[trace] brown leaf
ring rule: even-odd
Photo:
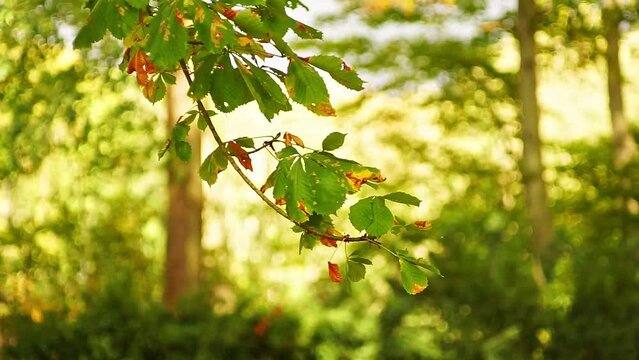
[[[342,277],[339,271],[339,267],[337,264],[331,263],[329,260],[328,265],[329,276],[332,281],[337,283],[341,282],[342,278]]]
[[[299,146],[304,147],[306,146],[304,144],[300,137],[294,135],[287,132],[284,135],[284,140],[285,144],[287,147],[292,145],[292,143],[294,143]]]
[[[142,90],[145,97],[150,100],[153,99],[154,91],[154,81],[151,79],[149,79],[143,86]]]
[[[419,284],[413,284],[412,292],[411,295],[415,295],[422,292],[422,291],[426,289],[426,287],[418,285]]]
[[[423,220],[421,221],[417,221],[413,224],[418,228],[423,230],[427,230],[432,228],[432,223],[429,221]]]
[[[378,182],[376,183],[382,182],[386,180],[379,171],[374,173],[367,169],[365,169],[358,172],[350,172],[344,174],[351,186],[354,190],[359,191],[363,184],[369,181]]]
[[[321,236],[320,241],[323,245],[328,247],[332,247],[336,248],[337,246],[337,242],[336,240],[324,237],[322,237]]]
[[[231,140],[228,144],[232,150],[234,156],[236,156],[240,162],[241,165],[246,169],[251,171],[253,170],[252,165],[252,163],[249,154],[241,147]]]

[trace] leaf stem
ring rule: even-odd
[[[229,163],[242,179],[258,196],[263,201],[276,212],[293,223],[301,228],[306,232],[324,238],[331,239],[336,241],[351,242],[367,242],[378,246],[382,246],[380,242],[375,238],[366,234],[358,237],[350,237],[348,234],[341,237],[323,233],[317,230],[312,228],[305,224],[294,220],[289,217],[287,213],[267,197],[247,176],[236,162],[234,157],[228,152],[222,140],[213,123],[209,114],[201,100],[195,100],[200,113],[204,119],[215,140],[229,160]],[[193,84],[192,83],[190,72],[186,63],[184,60],[180,60],[181,69],[184,74],[189,85]]]

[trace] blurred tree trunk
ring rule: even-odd
[[[200,255],[202,231],[202,209],[203,199],[201,182],[198,174],[200,161],[200,132],[192,129],[189,133],[189,142],[193,148],[191,160],[187,162],[183,162],[175,156],[171,157],[168,167],[169,193],[167,228],[168,239],[166,248],[164,302],[167,307],[172,308],[176,305],[176,300],[182,295],[197,288],[200,268]],[[176,73],[177,79],[176,85],[167,87],[167,129],[169,134],[180,116],[189,109],[191,102],[185,95],[188,86],[184,77],[181,73]]]
[[[542,253],[553,237],[553,220],[548,204],[545,185],[542,177],[543,167],[541,156],[541,142],[539,136],[539,113],[537,96],[536,69],[536,63],[535,59],[536,51],[534,38],[537,14],[534,0],[519,0],[517,20],[517,31],[519,39],[520,55],[521,60],[520,65],[519,93],[521,104],[521,118],[523,149],[523,156],[521,164],[521,170],[525,187],[527,211],[531,221],[532,229],[531,249],[533,257],[533,274],[535,281],[541,289],[545,286],[546,280],[541,263]]]
[[[618,169],[622,168],[629,162],[636,151],[636,144],[630,132],[629,125],[624,115],[622,87],[623,81],[619,59],[619,48],[620,32],[619,27],[621,20],[621,11],[617,6],[614,1],[608,0],[604,0],[603,15],[605,36],[607,41],[607,48],[605,53],[605,57],[607,66],[607,84],[609,99],[609,111],[612,124],[613,144],[613,160],[614,166]]]

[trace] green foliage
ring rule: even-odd
[[[101,359],[218,359],[291,358],[306,358],[312,350],[302,344],[298,335],[300,324],[295,316],[278,308],[271,309],[255,304],[249,299],[240,299],[237,311],[231,314],[215,314],[206,299],[199,294],[183,299],[175,313],[170,312],[160,304],[144,299],[131,281],[125,279],[113,280],[91,298],[87,310],[73,319],[66,318],[66,314],[58,312],[45,313],[42,323],[34,322],[26,316],[17,314],[6,319],[4,333],[12,338],[12,344],[3,347],[3,357],[27,359],[74,358]]]
[[[339,83],[353,90],[362,90],[364,81],[339,57],[320,55],[308,58],[299,57],[283,38],[290,29],[304,39],[322,38],[320,32],[289,17],[285,8],[296,7],[296,2],[284,1],[164,2],[150,5],[136,1],[130,3],[124,0],[99,0],[91,5],[91,13],[87,22],[81,29],[73,45],[78,48],[87,47],[101,39],[108,29],[116,38],[123,39],[126,49],[122,66],[130,73],[134,73],[145,97],[153,103],[165,97],[167,83],[175,83],[175,78],[170,73],[176,69],[182,69],[190,85],[188,93],[196,100],[199,114],[192,111],[174,127],[171,138],[157,154],[160,158],[170,149],[182,160],[190,160],[193,151],[187,139],[190,124],[198,118],[198,128],[210,127],[219,148],[204,159],[199,171],[200,177],[210,185],[217,181],[218,173],[226,168],[228,157],[235,157],[246,170],[253,171],[251,153],[273,147],[279,135],[258,149],[247,136],[224,144],[209,118],[215,112],[205,109],[202,101],[209,93],[218,111],[228,112],[254,100],[262,113],[269,121],[282,111],[292,111],[290,99],[323,116],[335,116],[326,85],[316,68],[323,70]],[[344,235],[333,228],[331,217],[343,206],[347,195],[358,191],[364,183],[385,181],[377,169],[362,166],[353,161],[340,159],[327,152],[337,149],[344,143],[344,134],[333,132],[322,143],[323,152],[316,151],[303,155],[291,149],[293,144],[305,148],[301,138],[288,133],[283,136],[286,149],[278,153],[278,165],[274,173],[269,176],[261,192],[273,186],[274,203],[259,194],[272,208],[285,204],[286,217],[304,230],[300,240],[300,248],[312,248],[318,239],[327,246],[337,246],[336,241],[366,241],[378,243],[377,238],[387,233],[393,225],[394,217],[381,197],[372,197],[369,204],[364,200],[353,207],[350,216],[355,228],[367,233],[361,238]],[[288,66],[285,71],[274,66],[269,59],[274,57],[287,58]],[[391,195],[390,200],[414,204],[419,201],[408,195]],[[356,263],[351,278],[359,281],[364,275],[363,267]],[[321,218],[322,227],[313,226],[312,216]],[[248,178],[242,177],[251,188],[257,189]],[[189,64],[193,64],[194,72],[190,73]],[[247,153],[245,147],[255,149]]]

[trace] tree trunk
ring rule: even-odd
[[[624,167],[631,159],[635,153],[637,146],[630,132],[629,125],[624,115],[622,87],[623,81],[619,59],[619,46],[620,34],[619,25],[621,18],[620,9],[611,1],[604,1],[603,17],[605,26],[605,34],[607,42],[607,48],[605,53],[605,57],[607,66],[607,84],[609,99],[609,109],[612,126],[613,148],[613,161],[615,168],[620,169]]]
[[[553,237],[553,226],[552,215],[548,206],[547,196],[544,182],[542,177],[543,167],[541,156],[541,142],[539,136],[539,113],[537,96],[535,50],[534,36],[536,27],[535,21],[536,15],[534,0],[519,0],[517,23],[521,60],[520,67],[519,93],[521,104],[521,118],[523,149],[523,156],[521,164],[521,170],[525,187],[527,211],[530,218],[532,228],[531,249],[533,257],[533,274],[537,285],[541,288],[545,287],[546,280],[541,263],[542,253]]]
[[[200,268],[200,255],[202,231],[202,206],[203,202],[202,187],[198,172],[200,161],[200,132],[195,129],[189,132],[189,142],[192,147],[192,159],[188,162],[184,162],[175,156],[171,156],[168,167],[169,197],[167,227],[167,240],[165,270],[165,284],[163,300],[167,307],[174,308],[179,297],[196,289],[198,281]],[[192,104],[185,94],[188,87],[183,75],[176,73],[178,84],[167,87],[167,130],[170,134],[177,120]]]

